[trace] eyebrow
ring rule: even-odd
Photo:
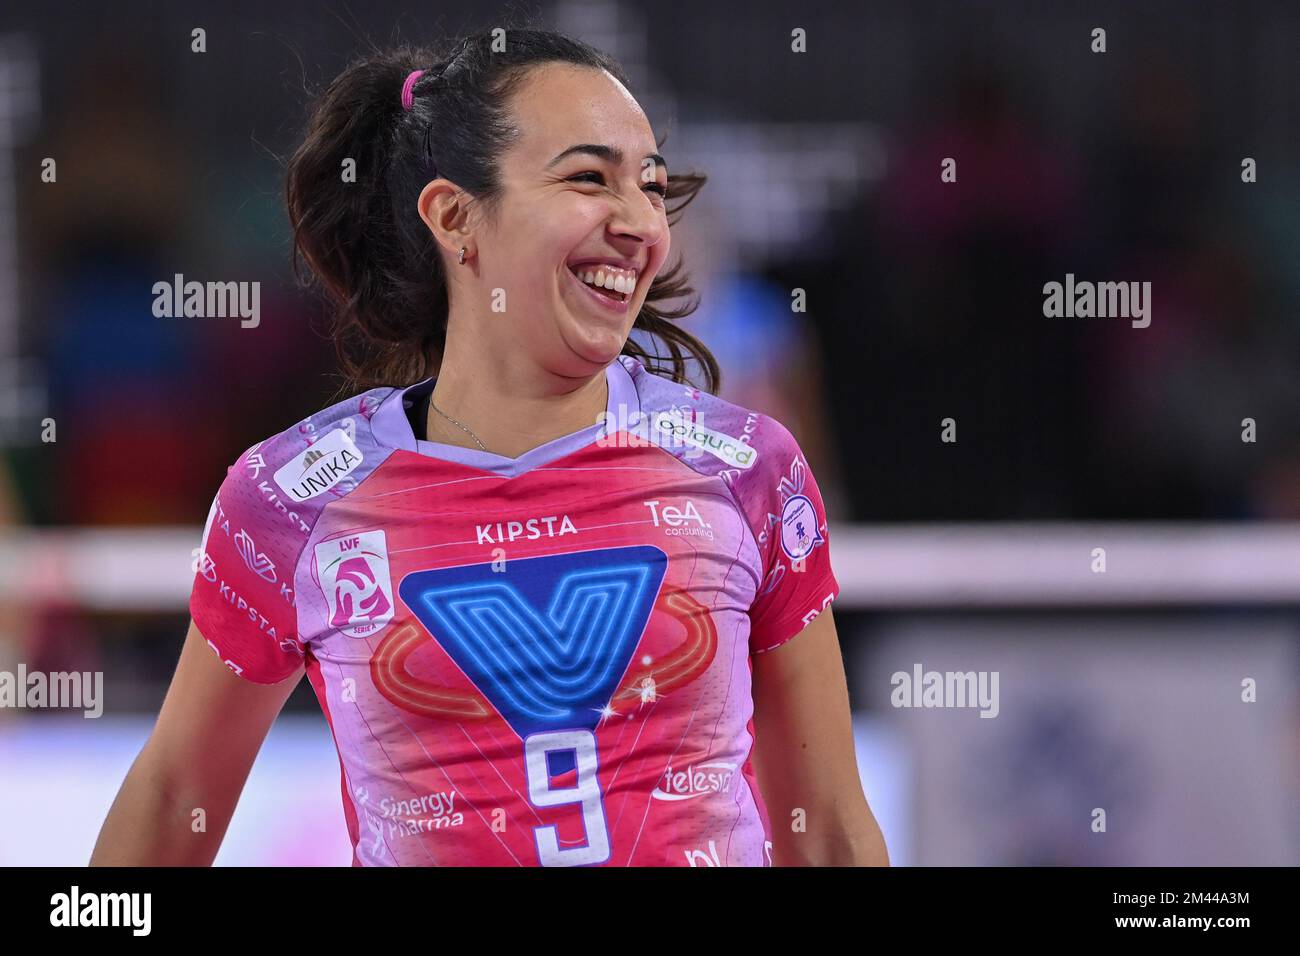
[[[548,169],[553,167],[569,156],[578,153],[590,154],[615,165],[622,165],[625,154],[620,148],[601,144],[576,144],[566,149],[559,154],[547,165]],[[667,164],[663,156],[657,153],[648,153],[644,158],[653,160],[656,166],[666,168]]]

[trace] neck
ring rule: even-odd
[[[469,367],[449,353],[444,358],[434,387],[426,428],[431,441],[479,450],[479,445],[469,433],[445,417],[439,410],[469,428],[489,452],[513,459],[542,444],[597,424],[609,400],[604,368],[584,380],[558,376],[532,364],[514,365],[505,362]]]

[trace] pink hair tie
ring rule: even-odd
[[[413,87],[415,83],[425,71],[423,70],[414,70],[405,79],[401,92],[401,102],[404,110],[409,111],[413,105]]]

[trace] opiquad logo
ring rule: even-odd
[[[315,576],[329,605],[329,625],[350,637],[365,638],[383,628],[394,616],[394,606],[385,534],[383,530],[374,530],[356,534],[348,534],[319,543],[315,549]]]
[[[709,453],[731,466],[742,469],[748,469],[756,462],[758,451],[749,443],[706,427],[681,415],[661,410],[653,416],[653,427],[671,440]]]
[[[363,460],[362,453],[345,430],[340,428],[332,431],[312,444],[303,452],[275,472],[275,483],[296,501],[304,501],[326,492],[344,480]]]

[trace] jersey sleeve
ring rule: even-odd
[[[295,568],[305,540],[267,500],[256,478],[265,465],[256,445],[245,452],[229,470],[212,503],[194,564],[195,574],[189,605],[194,623],[221,660],[239,676],[256,683],[276,683],[292,674],[303,661],[304,653],[298,637],[293,587]]]
[[[840,588],[831,566],[827,517],[817,482],[794,436],[779,422],[766,415],[759,415],[758,457],[744,485],[742,506],[751,519],[763,566],[762,579],[751,610],[750,652],[761,653],[774,649],[794,637],[839,595]]]

